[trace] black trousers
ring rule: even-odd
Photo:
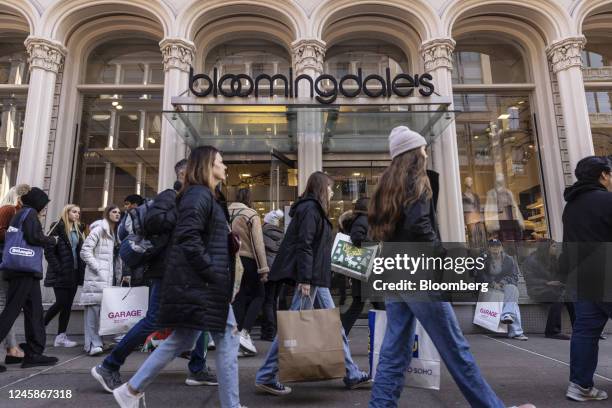
[[[245,329],[249,332],[254,325],[263,305],[265,297],[265,290],[264,283],[260,282],[260,277],[257,271],[257,265],[255,260],[247,257],[240,257],[244,268],[244,271],[239,291],[233,304],[233,308],[239,330]]]
[[[46,341],[45,324],[44,326],[42,300],[40,286],[40,280],[33,277],[20,277],[9,280],[9,285],[6,305],[0,316],[0,342],[4,339],[17,319],[22,309],[24,314],[24,327],[26,342],[32,352],[36,354],[42,354],[44,350]]]
[[[562,321],[562,311],[564,306],[567,308],[572,326],[576,320],[575,315],[574,304],[570,302],[557,302],[551,304],[548,312],[548,316],[545,331],[545,335],[549,336],[561,333],[562,327],[561,323]]]
[[[368,299],[362,299],[361,292],[361,280],[351,278],[352,290],[351,288],[352,298],[352,302],[348,309],[341,315],[341,322],[347,337],[362,311],[367,300]],[[385,310],[385,306],[383,302],[371,302],[376,310]]]
[[[58,329],[57,334],[66,333],[71,313],[72,304],[77,290],[77,286],[72,288],[53,288],[55,295],[56,301],[47,311],[44,317],[44,323],[46,327],[54,317],[59,313]]]
[[[276,312],[278,309],[278,302],[280,289],[283,284],[280,282],[269,281],[265,283],[265,299],[263,304],[261,333],[262,337],[273,338],[276,334]]]

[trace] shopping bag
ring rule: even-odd
[[[332,258],[331,267],[332,271],[363,281],[367,281],[372,271],[374,260],[377,254],[379,248],[377,245],[357,247],[353,245],[349,235],[338,233],[335,238],[332,250]]]
[[[148,287],[110,287],[104,288],[103,292],[100,315],[100,322],[99,335],[105,335],[125,333],[146,315],[148,307],[148,299],[149,291]]]
[[[44,250],[42,246],[31,245],[25,240],[23,229],[23,223],[29,212],[34,210],[26,207],[21,213],[17,223],[17,227],[9,226],[5,235],[5,241],[3,249],[1,269],[6,269],[12,271],[22,272],[34,274],[43,274],[43,264],[42,262]]]
[[[412,351],[412,358],[405,375],[405,385],[409,387],[440,390],[440,375],[441,371],[440,356],[431,339],[417,319],[415,331],[415,338]],[[387,325],[386,311],[374,310],[370,310],[368,318],[370,333],[369,354],[370,376],[375,379],[376,369],[379,361],[380,351]]]
[[[281,382],[302,381],[316,381],[345,377],[345,366],[339,309],[335,308],[277,312],[277,332],[279,348],[279,376]]]
[[[507,333],[507,325],[502,323],[501,322],[501,317],[504,299],[504,294],[502,291],[494,289],[490,289],[486,292],[481,292],[479,296],[475,311],[473,322],[475,324],[497,333]]]

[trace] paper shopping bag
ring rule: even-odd
[[[415,331],[415,337],[412,352],[412,357],[406,372],[405,381],[405,385],[410,387],[440,390],[440,375],[441,371],[440,356],[431,339],[421,325],[417,320]],[[380,351],[387,325],[386,311],[374,310],[370,310],[368,318],[370,333],[369,354],[370,376],[375,379],[376,370],[379,362]]]
[[[100,312],[100,322],[99,335],[107,335],[125,333],[146,315],[148,307],[148,299],[149,291],[148,287],[108,287],[103,290],[102,302]]]
[[[279,347],[279,376],[281,382],[302,381],[316,381],[345,377],[345,366],[339,309],[320,309],[293,311],[277,311],[277,328]]]
[[[507,325],[502,323],[501,322],[501,317],[504,299],[504,294],[502,291],[494,289],[490,289],[486,292],[481,292],[479,296],[475,311],[473,322],[475,324],[497,333],[507,333]]]

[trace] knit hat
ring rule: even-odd
[[[41,189],[36,187],[32,187],[29,192],[21,197],[21,200],[23,204],[35,209],[39,213],[48,203],[50,201],[47,194]]]
[[[389,144],[390,154],[392,159],[408,151],[427,145],[425,138],[418,133],[405,126],[399,126],[392,129],[389,138]]]
[[[597,156],[589,156],[580,160],[576,166],[575,173],[576,178],[580,181],[598,181],[601,173],[605,171],[609,173],[612,169],[612,164],[607,157]]]
[[[272,224],[273,225],[278,226],[279,224],[279,220],[283,218],[284,214],[280,209],[276,209],[267,213],[264,217],[264,223]]]

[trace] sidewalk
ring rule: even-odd
[[[529,401],[540,407],[552,408],[577,407],[577,403],[566,400],[564,396],[568,380],[569,342],[549,339],[534,335],[526,343],[480,335],[467,335],[468,341],[486,378],[505,403],[509,406]],[[103,357],[89,357],[83,354],[80,347],[59,350],[49,346],[47,354],[59,356],[60,362],[57,366],[44,369],[21,369],[10,366],[8,371],[0,375],[0,407],[81,407],[92,408],[116,406],[112,395],[103,392],[90,375],[90,368],[101,361]],[[254,377],[271,343],[257,341],[259,356],[240,359],[240,387],[242,404],[250,408],[297,407],[303,408],[342,407],[354,407],[367,408],[370,390],[347,391],[340,380],[324,382],[291,384],[295,392],[285,397],[275,397],[256,393],[254,385]],[[216,387],[189,387],[184,384],[187,360],[177,359],[162,373],[146,393],[147,408],[168,407],[218,407]],[[464,407],[468,406],[449,374],[443,369],[441,391],[434,391],[405,388],[399,407]],[[612,339],[600,342],[598,374],[595,381],[598,386],[612,393]],[[9,399],[9,390],[72,390],[72,399],[39,399],[21,400]],[[367,370],[367,327],[355,327],[351,333],[351,346],[355,360],[363,369]],[[128,360],[122,372],[126,381],[149,354],[134,353]],[[607,407],[612,403],[608,401],[586,404],[590,407]],[[209,365],[214,368],[214,350],[209,355]]]

